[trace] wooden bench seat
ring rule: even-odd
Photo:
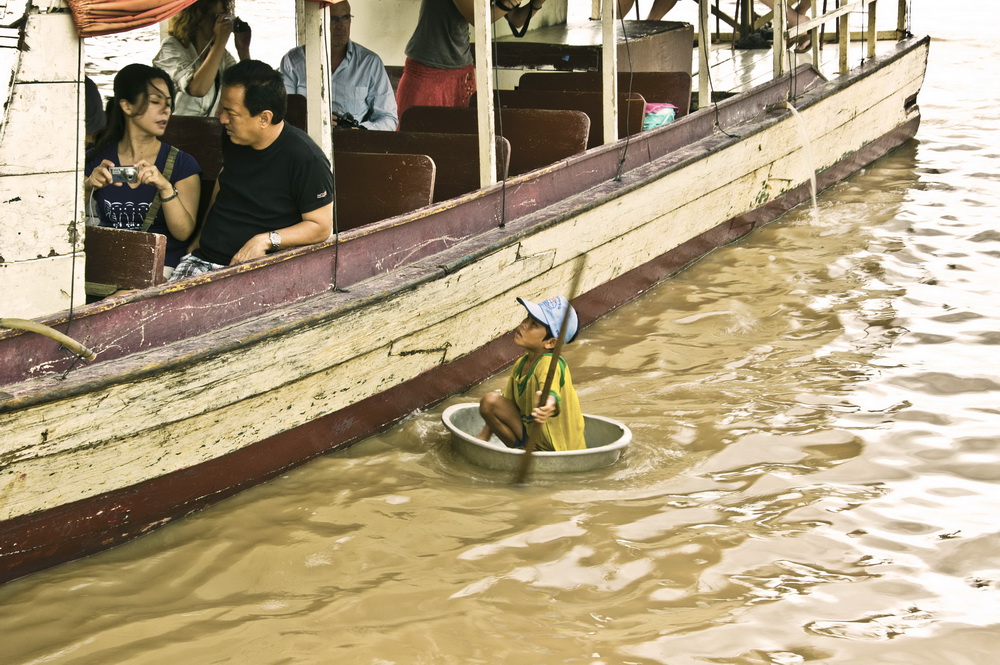
[[[196,214],[196,221],[200,223],[208,209],[216,181],[222,168],[222,137],[223,129],[217,118],[209,117],[173,115],[161,140],[193,156],[202,168],[201,185],[198,210]]]
[[[341,151],[390,154],[425,154],[432,159],[436,167],[433,201],[442,201],[476,190],[480,187],[478,141],[475,135],[454,133],[442,133],[351,130],[339,130],[334,132],[334,154]],[[502,137],[497,139],[497,176],[500,180],[506,175],[509,164],[510,143]]]
[[[582,111],[505,108],[497,111],[496,132],[510,142],[509,175],[515,176],[552,164],[582,152],[586,149],[590,128],[590,118]],[[463,133],[475,136],[478,132],[478,121],[477,110],[473,108],[414,106],[406,110],[401,119],[400,127],[403,132]]]
[[[120,289],[138,289],[163,283],[165,279],[163,274],[167,237],[160,234],[94,226],[87,226],[85,232],[85,290],[89,296],[106,297]]]
[[[335,155],[338,216],[341,231],[400,214],[430,204],[433,191],[436,168],[433,160],[421,154],[379,155],[361,155],[356,152]],[[201,222],[208,208],[222,165],[222,126],[216,118],[175,115],[171,119],[162,140],[193,156],[202,167],[202,189],[197,219]]]
[[[386,154],[334,151],[337,229],[341,232],[408,212],[430,204],[433,196],[436,169],[434,161],[425,154]]]
[[[676,119],[686,115],[690,110],[692,91],[692,76],[686,72],[618,72],[618,94],[626,94],[629,90],[642,96],[648,103],[670,103],[677,107]],[[527,72],[521,75],[518,85],[518,90],[597,92],[602,92],[602,74],[598,72]]]
[[[303,131],[307,131],[307,116],[306,97],[298,94],[288,94],[287,99],[285,119],[289,123]]]
[[[504,108],[517,108],[575,110],[585,112],[590,119],[590,129],[587,147],[592,148],[603,144],[603,95],[599,92],[579,92],[552,90],[496,90],[497,106]],[[619,99],[619,137],[641,133],[645,111],[646,100],[640,95],[634,93],[630,96],[621,95]]]

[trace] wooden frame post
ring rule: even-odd
[[[618,104],[619,99],[617,82],[618,62],[617,30],[618,14],[618,0],[605,0],[602,4],[602,88],[604,97],[603,114],[603,143],[608,144],[618,140],[618,117],[619,113]]]
[[[848,73],[850,69],[849,58],[850,29],[849,18],[849,14],[845,13],[838,17],[839,37],[839,44],[840,48],[839,57],[839,71],[841,75]],[[838,6],[842,5],[843,1],[838,1]]]
[[[324,4],[297,0],[296,6],[299,11],[297,25],[301,25],[301,33],[304,38],[306,61],[306,83],[309,94],[306,101],[307,115],[307,132],[333,164],[333,150],[330,121],[330,72],[328,26],[328,14]]]
[[[495,134],[494,93],[492,46],[492,12],[490,0],[476,0],[474,7],[474,29],[476,92],[479,145],[480,184],[483,188],[497,183],[497,159]]]
[[[876,21],[877,9],[877,2],[873,1],[868,6],[867,41],[867,57],[870,59],[875,57],[876,53],[877,31]]]
[[[699,108],[706,108],[711,105],[710,67],[709,56],[711,49],[711,36],[709,28],[710,4],[711,0],[699,0],[698,40],[699,56],[698,82],[699,86],[699,93],[698,102]]]
[[[786,41],[786,7],[785,0],[774,0],[773,17],[773,77],[776,79],[784,73],[785,69],[785,53],[787,48]]]

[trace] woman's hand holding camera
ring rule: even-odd
[[[156,187],[161,197],[165,198],[173,195],[174,186],[166,179],[155,165],[145,160],[140,160],[134,165],[137,170],[136,186],[146,184]]]
[[[97,166],[93,170],[84,182],[87,187],[93,189],[99,189],[108,185],[121,186],[122,182],[115,182],[110,169],[116,165],[110,160],[105,159]]]
[[[216,18],[213,28],[215,43],[225,45],[233,32],[234,16],[227,14],[219,14]]]
[[[228,14],[220,14],[216,19],[214,29],[215,43],[225,45],[231,35],[234,35],[234,45],[241,60],[250,58],[249,47],[252,36],[250,25],[234,15]]]

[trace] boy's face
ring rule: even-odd
[[[555,338],[549,337],[547,327],[536,319],[528,315],[518,326],[514,332],[514,343],[519,346],[531,352],[540,353],[554,348],[555,342]]]

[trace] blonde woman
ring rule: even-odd
[[[175,82],[177,89],[175,113],[182,115],[212,116],[217,108],[222,73],[237,62],[225,48],[231,35],[240,60],[250,59],[251,31],[249,25],[235,17],[233,0],[199,0],[171,18],[167,36],[152,64],[165,70]]]

